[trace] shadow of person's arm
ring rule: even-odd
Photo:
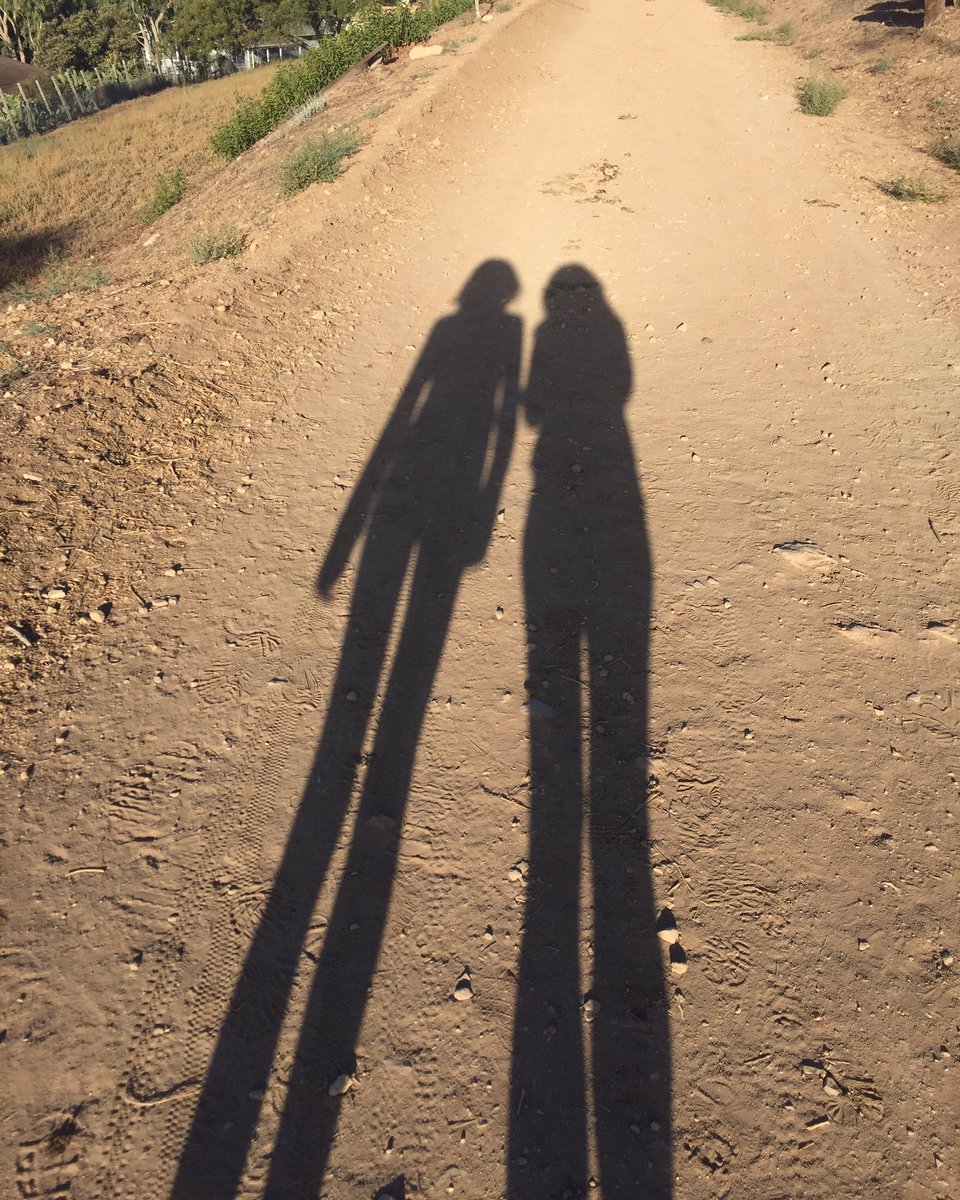
[[[519,403],[519,379],[522,343],[522,325],[518,317],[510,317],[504,337],[503,372],[497,383],[496,409],[493,415],[491,434],[492,448],[489,468],[486,472],[479,498],[476,527],[478,544],[473,559],[478,562],[485,553],[494,524],[504,479],[513,452]]]
[[[343,572],[349,558],[367,525],[370,511],[387,472],[397,453],[399,445],[408,429],[421,397],[433,378],[433,364],[437,334],[434,330],[399,398],[394,410],[351,495],[326,554],[317,581],[317,591],[326,597]]]

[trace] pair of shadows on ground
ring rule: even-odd
[[[507,1160],[509,1196],[518,1200],[586,1194],[593,1141],[598,1180],[607,1199],[671,1196],[669,1047],[664,985],[656,935],[646,836],[647,669],[652,569],[641,490],[624,413],[634,382],[624,333],[596,278],[579,265],[559,269],[545,291],[546,318],[537,330],[527,388],[520,392],[522,322],[507,310],[519,287],[509,264],[489,260],[469,278],[455,313],[439,320],[349,501],[323,565],[317,587],[326,596],[362,539],[348,623],[321,741],[268,899],[224,1020],[178,1168],[171,1200],[234,1200],[241,1181],[309,923],[345,819],[378,693],[383,697],[361,791],[356,828],[310,988],[265,1191],[268,1200],[304,1200],[319,1194],[342,1102],[327,1095],[331,1080],[356,1068],[355,1049],[386,923],[418,741],[461,580],[487,552],[520,413],[537,431],[534,486],[523,546],[531,753],[529,870],[513,1039]],[[393,662],[387,670],[387,641],[409,567],[412,583]],[[592,956],[590,979],[583,978],[585,923]],[[387,1186],[399,1200],[402,1180]]]

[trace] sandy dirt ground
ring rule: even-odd
[[[60,576],[28,579],[37,606],[25,641],[79,646],[30,673],[24,663],[44,651],[7,632],[16,708],[3,780],[8,797],[2,1194],[75,1200],[873,1196],[883,1200],[947,1200],[960,1195],[957,740],[960,735],[960,483],[955,470],[959,334],[945,269],[923,288],[828,123],[796,110],[796,62],[735,39],[729,22],[697,0],[526,0],[469,35],[454,54],[401,65],[396,104],[334,187],[312,189],[266,218],[239,261],[92,299],[71,337],[107,328],[145,359],[122,379],[80,347],[73,406],[98,405],[101,450],[129,451],[126,525],[93,488],[45,497],[42,438],[33,465],[20,463],[20,507],[71,516]],[[127,444],[174,400],[194,449],[178,468],[170,432],[145,468]],[[104,566],[88,525],[110,546],[136,549],[139,575]],[[96,571],[74,597],[69,558],[82,533]],[[26,446],[49,390],[18,391]]]

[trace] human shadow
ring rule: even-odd
[[[922,28],[924,24],[924,7],[923,0],[879,0],[867,9],[853,18],[857,23],[877,23],[899,28]]]
[[[348,621],[321,739],[272,887],[222,1025],[175,1178],[171,1200],[233,1200],[239,1188],[314,908],[347,817],[352,792],[365,763],[354,830],[306,1000],[265,1191],[269,1200],[303,1200],[318,1193],[336,1129],[340,1100],[327,1094],[331,1081],[356,1069],[355,1048],[382,940],[397,865],[398,843],[420,734],[458,590],[465,574],[486,553],[513,444],[522,336],[520,319],[505,310],[519,289],[511,266],[491,259],[476,270],[459,296],[459,309],[436,324],[347,506],[321,569],[317,588],[326,597],[363,537]],[[391,664],[387,662],[388,643],[406,581],[409,589]],[[372,730],[373,753],[363,753]]]
[[[605,1200],[663,1200],[671,1195],[669,1041],[663,975],[651,885],[646,812],[647,679],[652,567],[641,488],[624,412],[632,391],[632,370],[624,332],[597,279],[580,265],[557,270],[545,291],[546,316],[536,335],[525,405],[526,418],[539,434],[534,455],[534,490],[525,533],[523,566],[528,628],[528,701],[531,766],[528,877],[513,1040],[507,1192],[511,1200],[548,1200],[586,1196],[592,1174]]]

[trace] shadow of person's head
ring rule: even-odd
[[[472,316],[484,313],[500,313],[519,293],[519,281],[512,266],[504,260],[492,259],[484,262],[470,276],[459,293],[458,300],[461,311]]]
[[[525,405],[527,420],[534,425],[550,424],[555,430],[567,423],[591,422],[602,410],[623,406],[629,398],[632,382],[631,362],[622,324],[608,302],[599,279],[585,267],[576,263],[563,265],[553,273],[543,292],[545,318],[537,330]]]

